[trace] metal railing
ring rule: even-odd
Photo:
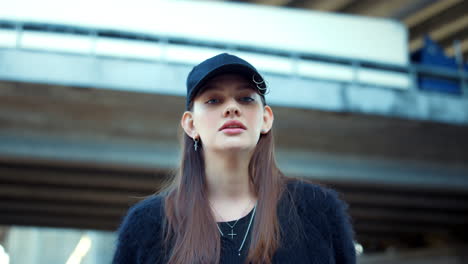
[[[430,76],[458,82],[461,88],[462,97],[468,95],[468,73],[462,69],[456,70],[452,70],[442,67],[415,64],[411,64],[406,66],[390,64],[380,62],[360,60],[320,54],[289,52],[287,49],[283,50],[275,50],[266,48],[243,45],[239,45],[210,42],[184,38],[161,36],[153,34],[105,29],[93,28],[71,25],[65,25],[20,21],[0,20],[0,31],[5,31],[14,32],[14,45],[4,45],[3,48],[28,49],[27,47],[22,46],[22,37],[25,32],[30,32],[51,33],[66,36],[77,36],[87,38],[91,44],[88,49],[82,52],[87,56],[99,56],[96,52],[94,44],[101,38],[131,41],[136,41],[140,43],[160,45],[163,49],[169,45],[181,45],[189,47],[202,48],[241,52],[268,56],[288,60],[292,63],[292,71],[288,73],[275,72],[272,74],[287,75],[294,77],[331,81],[355,85],[369,85],[369,83],[363,83],[356,77],[360,71],[367,70],[375,70],[383,72],[399,74],[407,77],[410,83],[407,88],[410,89],[417,89],[418,85],[417,81],[421,77],[426,76]],[[299,62],[316,62],[336,66],[343,66],[351,70],[353,77],[348,79],[336,79],[324,78],[313,76],[298,75],[294,70]],[[372,86],[390,88],[403,88],[386,84],[373,83]],[[167,63],[172,63],[162,53],[158,61],[163,61]],[[131,59],[148,60],[155,60],[140,57]],[[119,57],[117,53],[115,56]]]

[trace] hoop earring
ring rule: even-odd
[[[252,79],[252,80],[256,85],[259,90],[263,91],[267,90],[267,87],[263,88],[259,86],[262,84],[265,84],[266,87],[266,84],[262,77],[260,75],[261,81],[256,81],[255,79],[255,75],[257,74],[253,74]]]
[[[197,151],[198,147],[199,138],[198,140],[198,138],[194,138],[194,150]]]

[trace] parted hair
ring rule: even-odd
[[[200,148],[196,152],[193,147],[194,140],[182,131],[181,140],[182,148],[180,165],[174,176],[162,191],[165,195],[164,209],[166,217],[164,223],[164,244],[166,248],[168,263],[173,264],[198,263],[220,263],[221,243],[220,235],[216,226],[216,222],[209,205],[205,172],[203,149],[203,143],[200,138]],[[274,253],[280,245],[280,228],[277,213],[277,205],[285,189],[288,179],[279,169],[275,160],[273,132],[272,128],[267,134],[261,134],[248,166],[249,180],[258,199],[255,218],[252,227],[250,244],[247,259],[247,263],[271,263]],[[187,110],[192,111],[193,107],[193,101]],[[262,96],[262,105],[266,105],[264,98]]]

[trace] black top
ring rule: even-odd
[[[348,205],[341,199],[336,191],[321,186],[300,181],[295,181],[287,185],[287,190],[294,202],[293,206],[285,202],[289,199],[282,198],[278,206],[278,214],[281,232],[281,244],[273,258],[273,263],[284,264],[292,263],[297,264],[305,263],[324,264],[356,264],[355,250],[353,242],[354,233],[347,213]],[[161,225],[164,215],[164,197],[158,195],[146,199],[136,204],[129,210],[118,231],[118,239],[113,260],[113,264],[154,264],[165,263],[161,242]],[[221,237],[221,264],[244,263],[249,245],[249,239],[252,232],[252,227],[239,257],[238,251],[252,215],[253,209],[249,214],[241,218],[233,229],[236,235],[233,239],[227,234],[231,233],[231,229],[224,221],[217,224],[225,235]],[[299,222],[292,222],[291,211],[297,212]],[[230,221],[229,224],[233,225],[236,221]]]
[[[249,235],[251,233],[253,222],[250,228],[249,227],[250,220],[254,217],[253,208],[249,214],[241,218],[236,222],[236,220],[227,222],[218,222],[218,226],[223,234],[221,237],[221,263],[229,264],[234,263],[242,263],[242,260],[244,260],[248,250],[250,244]],[[246,239],[243,245],[242,244],[245,236]],[[239,256],[239,249],[241,249],[240,254],[242,256]],[[233,225],[233,228],[229,227]]]

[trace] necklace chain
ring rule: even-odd
[[[250,229],[254,216],[255,216],[257,203],[255,203],[251,217],[246,231],[242,242],[241,245],[238,250],[238,256],[241,256],[241,251],[243,247]],[[233,238],[234,235],[238,235],[233,233],[233,229],[235,225],[236,225],[240,218],[239,218],[232,226],[228,224],[229,227],[231,227],[231,234],[227,234],[229,235]],[[224,235],[218,224],[216,222],[216,225],[222,237],[223,236],[224,238]],[[217,211],[211,204],[211,201],[210,204],[214,210],[222,220],[223,220],[221,216]],[[223,222],[226,223],[227,225],[227,222]]]
[[[249,223],[243,239],[241,245],[238,250],[238,256],[241,256],[241,251],[244,245],[248,234],[251,227],[252,222],[256,212],[256,204],[255,204],[252,215],[251,215]],[[223,232],[221,230],[218,225],[219,224],[216,224],[221,235],[224,236]]]
[[[227,224],[232,230],[238,222],[242,217],[237,219],[233,225],[229,224],[230,223],[226,221],[226,223],[224,220],[217,210],[216,209],[211,203],[210,201],[211,208],[212,207],[218,216],[219,216],[223,223]],[[250,202],[247,207],[241,212],[244,213],[246,209],[250,206]]]
[[[243,247],[248,234],[254,217],[256,212],[256,204],[255,204],[251,218],[249,222],[249,224],[245,234],[241,245],[239,249],[238,250],[238,256],[241,256],[241,252],[242,248]]]

